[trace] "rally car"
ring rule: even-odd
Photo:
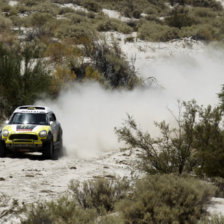
[[[38,106],[20,106],[14,111],[6,125],[0,131],[0,157],[4,157],[8,151],[15,152],[42,152],[43,156],[47,159],[57,159],[60,154],[61,154],[63,146],[62,143],[62,129],[60,124],[57,120],[55,115],[51,109],[46,107]]]

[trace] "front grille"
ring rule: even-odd
[[[28,134],[13,134],[8,138],[11,140],[17,139],[18,141],[18,139],[25,140],[38,140],[38,137],[36,135]]]

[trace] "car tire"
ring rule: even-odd
[[[47,143],[46,142],[43,148],[43,157],[46,159],[54,159],[54,148],[53,141],[51,141]]]
[[[5,145],[3,141],[0,141],[0,157],[4,157],[6,153],[6,149]]]
[[[64,156],[65,152],[64,154],[63,140],[62,136],[62,132],[61,130],[58,138],[59,147],[58,148],[58,157],[60,157]]]

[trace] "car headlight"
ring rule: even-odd
[[[6,137],[9,135],[9,131],[7,130],[3,130],[2,133],[3,136]]]
[[[47,135],[47,131],[45,130],[41,131],[40,130],[39,136],[42,137],[46,137]]]

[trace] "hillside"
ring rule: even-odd
[[[40,154],[10,154],[0,160],[0,223],[7,224],[31,223],[36,224],[42,223],[63,224],[69,223],[84,224],[118,224],[173,223],[206,224],[223,223],[224,210],[223,187],[224,179],[223,159],[224,137],[223,118],[224,106],[223,45],[224,2],[220,0],[96,0],[2,0],[0,7],[0,122],[4,127],[4,122],[18,105],[33,104],[46,105],[53,109],[62,125],[64,146],[67,154],[58,160],[43,160]],[[212,217],[217,214],[221,217]]]

